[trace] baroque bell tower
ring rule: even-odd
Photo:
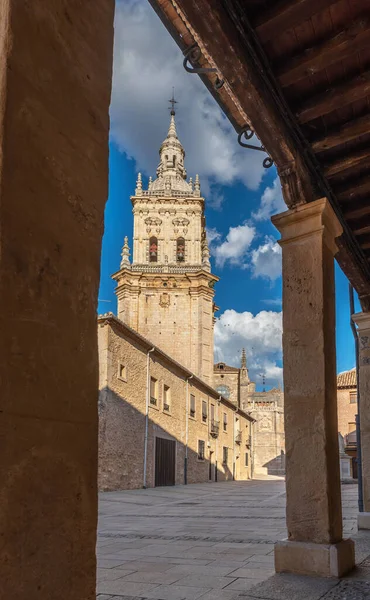
[[[133,259],[130,264],[128,241],[125,237],[120,270],[112,276],[117,283],[118,317],[128,325],[147,338],[184,366],[212,385],[213,375],[214,323],[214,284],[219,279],[210,272],[210,256],[205,230],[204,199],[201,194],[198,174],[193,182],[191,177],[188,181],[184,164],[185,152],[177,136],[175,120],[174,99],[173,99],[168,133],[159,150],[160,160],[155,179],[149,178],[148,189],[144,190],[140,172],[137,179],[135,195],[131,197],[134,218]]]

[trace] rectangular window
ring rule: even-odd
[[[126,366],[120,363],[119,365],[118,372],[118,377],[123,380],[126,381],[127,381],[127,370]]]
[[[223,447],[223,464],[226,465],[227,465],[228,459],[228,449],[227,447]]]
[[[223,413],[223,431],[227,432],[227,413]]]
[[[249,461],[249,456],[247,452],[245,455],[245,466],[248,467]]]
[[[354,404],[357,403],[357,391],[351,391],[350,394],[350,401],[351,405],[353,402]]]
[[[190,417],[195,418],[196,412],[196,408],[195,395],[191,394],[190,397]]]
[[[158,380],[151,376],[150,381],[150,404],[154,405],[155,406],[157,405],[158,395]]]
[[[164,384],[163,391],[163,410],[166,412],[170,412],[170,390],[169,386],[165,385]]]
[[[202,422],[205,423],[207,422],[207,402],[203,400],[202,403]]]
[[[200,460],[204,460],[205,458],[205,441],[201,440],[198,440],[198,459]]]

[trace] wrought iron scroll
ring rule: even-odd
[[[184,51],[184,57],[183,64],[184,68],[188,73],[195,74],[217,73],[217,68],[209,68],[199,66],[199,61],[201,57],[201,51],[197,43],[193,43],[189,48]],[[224,80],[221,80],[217,74],[214,84],[215,89],[220,89],[224,84]]]
[[[264,152],[268,154],[264,146],[263,145],[259,146],[254,145],[245,143],[241,140],[243,136],[248,140],[252,138],[255,134],[255,133],[249,125],[246,125],[240,132],[238,136],[238,141],[239,145],[245,148],[256,150]],[[273,165],[273,159],[268,155],[263,161],[263,167],[267,169]]]

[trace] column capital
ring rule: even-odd
[[[353,314],[352,317],[353,322],[357,325],[359,331],[361,331],[370,330],[370,312],[361,312],[359,313]]]
[[[296,207],[274,216],[270,219],[282,236],[279,242],[282,245],[294,242],[311,235],[321,233],[326,244],[332,251],[335,255],[338,249],[334,240],[341,235],[343,231],[342,227],[335,213],[326,197]]]

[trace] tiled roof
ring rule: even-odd
[[[337,379],[337,388],[351,387],[355,388],[356,386],[356,369],[354,368],[352,369],[338,374]]]
[[[224,371],[227,372],[239,372],[240,369],[238,368],[227,365],[226,364],[222,362],[219,362],[214,365],[214,372]]]

